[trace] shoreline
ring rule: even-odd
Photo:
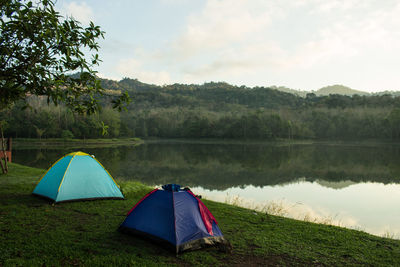
[[[34,138],[13,138],[13,145],[19,147],[27,145],[43,145],[58,146],[77,145],[75,144],[84,145],[133,145],[131,144],[137,145],[145,143],[148,144],[156,143],[197,144],[235,144],[239,145],[243,144],[250,145],[258,145],[262,144],[267,145],[287,146],[294,145],[332,145],[355,146],[361,145],[362,146],[389,145],[400,145],[399,141],[375,139],[355,140],[340,140],[306,139],[279,139],[271,140],[249,139],[229,139],[207,138],[153,138],[149,137],[149,138],[128,137],[126,138],[115,138],[73,139],[51,138],[42,139]]]
[[[14,138],[13,141],[13,148],[27,148],[40,146],[55,147],[66,147],[83,146],[87,147],[94,146],[98,147],[109,146],[124,146],[131,145],[135,146],[143,143],[143,140],[139,138],[121,138],[115,139],[117,138],[103,139],[73,139],[51,138],[47,139],[27,138]]]

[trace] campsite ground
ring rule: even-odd
[[[44,170],[14,164],[10,164],[10,171],[8,175],[0,175],[0,266],[59,266],[63,265],[112,266],[138,265],[145,266],[168,265],[202,265],[207,266],[230,265],[292,265],[319,266],[344,265],[366,265],[381,266],[400,265],[400,241],[373,236],[364,232],[294,220],[265,214],[221,203],[204,201],[218,221],[222,231],[232,244],[233,248],[232,253],[223,253],[214,248],[184,253],[178,256],[146,240],[122,234],[115,230],[124,219],[127,212],[150,189],[140,183],[119,181],[127,200],[106,200],[64,203],[52,205],[47,201],[30,195]]]

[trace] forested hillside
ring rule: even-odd
[[[112,96],[126,90],[133,100],[126,111],[119,113],[111,108],[109,98],[104,97],[102,101],[103,110],[98,114],[90,116],[80,116],[72,113],[63,106],[47,106],[45,99],[33,98],[30,101],[31,108],[22,110],[22,105],[16,105],[0,116],[7,121],[6,135],[17,137],[31,137],[46,138],[50,137],[77,138],[92,138],[101,137],[102,122],[108,125],[108,137],[134,137],[191,138],[220,138],[265,139],[287,138],[294,139],[357,139],[361,138],[388,139],[400,139],[400,97],[389,95],[338,95],[318,96],[310,92],[304,97],[280,91],[276,88],[235,86],[221,82],[217,83],[213,82],[200,85],[188,85],[178,84],[159,86],[142,83],[136,80],[126,78],[118,82],[102,79],[102,86],[107,89]]]

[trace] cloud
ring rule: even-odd
[[[258,70],[263,69],[267,65],[277,66],[281,64],[281,60],[286,56],[284,51],[274,42],[268,43],[269,42],[262,43],[246,44],[240,47],[234,48],[227,48],[222,51],[219,56],[201,65],[190,67],[184,70],[185,74],[205,76],[205,77],[217,74],[236,75],[241,75]]]
[[[169,73],[163,70],[159,71],[154,71],[144,70],[146,69],[143,63],[136,59],[124,59],[119,61],[116,67],[119,74],[123,77],[129,77],[136,78],[141,81],[147,83],[162,85],[171,83],[171,79]]]
[[[71,16],[80,22],[87,25],[91,22],[89,21],[94,21],[94,14],[91,7],[86,4],[86,2],[78,2],[80,3],[75,2],[71,2],[62,6],[62,13],[63,13],[67,16]]]
[[[347,83],[342,77],[350,77],[349,70],[364,70],[353,74],[368,82],[363,76],[371,76],[374,70],[380,71],[394,65],[395,59],[400,60],[396,49],[400,46],[400,3],[390,0],[383,2],[371,0],[300,0],[296,1],[288,0],[275,1],[255,0],[207,0],[202,9],[196,9],[186,17],[185,24],[172,39],[159,41],[161,45],[136,47],[133,54],[127,53],[126,59],[119,61],[116,68],[123,75],[137,78],[146,82],[161,84],[168,83],[173,80],[177,82],[196,83],[213,80],[250,85],[262,82],[268,77],[269,82],[276,84],[285,81],[287,85],[298,88],[307,85],[307,89],[319,89],[310,86],[306,79],[318,81],[323,84],[334,79],[339,83]],[[373,82],[380,83],[386,80],[382,77]],[[162,0],[170,3],[184,0]],[[358,88],[363,89],[363,85],[353,85]],[[324,74],[322,69],[330,71]],[[389,81],[395,82],[395,77]]]
[[[200,53],[208,52],[210,50],[215,50],[224,49],[228,46],[244,42],[267,27],[270,21],[270,16],[271,10],[254,8],[258,6],[250,3],[262,3],[265,1],[254,1],[240,0],[236,1],[224,0],[209,0],[201,12],[190,15],[184,32],[179,38],[172,43],[172,47],[181,58],[187,59]]]
[[[399,45],[398,29],[400,5],[392,6],[382,6],[379,10],[375,7],[358,0],[345,1],[341,0],[336,0],[328,2],[319,0],[303,0],[302,5],[309,11],[291,18],[289,14],[295,12],[299,5],[287,2],[282,6],[277,4],[266,5],[264,1],[237,1],[234,6],[231,1],[218,1],[210,0],[202,12],[191,15],[185,31],[173,46],[170,52],[176,59],[190,62],[191,66],[183,69],[186,79],[198,76],[203,78],[210,77],[220,77],[226,81],[233,75],[255,73],[288,72],[294,70],[305,70],[335,63],[342,64],[356,58],[365,57],[373,50],[386,56]],[[291,32],[276,33],[273,28],[278,26],[284,20],[307,20],[310,13],[316,16],[315,23],[330,19],[332,23],[323,23],[315,28],[313,32],[302,36],[292,44],[286,44],[281,40]],[[294,24],[293,34],[302,30],[300,22],[298,26]],[[286,12],[283,7],[287,8]]]
[[[373,5],[374,0],[332,0],[328,1],[324,0],[297,0],[290,3],[293,7],[307,7],[308,11],[315,14],[322,13],[334,12],[339,11],[347,11],[353,9],[364,9],[372,5]]]
[[[282,51],[274,41],[268,40],[267,33],[274,18],[280,17],[283,13],[282,8],[267,1],[255,0],[240,0],[236,1],[226,0],[208,0],[203,9],[189,15],[183,32],[174,40],[170,41],[168,45],[161,50],[155,53],[157,60],[163,59],[165,63],[178,69],[184,82],[199,82],[212,79],[226,79],[226,75],[241,75],[249,71],[260,68],[263,64],[273,62],[271,55],[280,55]]]
[[[160,0],[161,3],[165,5],[175,5],[186,4],[190,2],[192,0]]]
[[[394,53],[396,54],[397,48],[400,44],[400,30],[398,27],[400,20],[398,15],[400,11],[400,3],[397,6],[369,12],[364,16],[354,16],[356,17],[344,16],[341,20],[319,29],[313,38],[299,45],[293,56],[288,62],[288,66],[295,67],[311,68],[317,65],[327,64],[341,60],[348,60],[360,57],[368,57],[372,58],[372,55],[380,55],[383,57],[391,57]]]

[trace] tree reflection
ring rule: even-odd
[[[330,182],[350,181],[355,182],[363,182],[400,183],[400,146],[394,145],[357,145],[353,144],[339,145],[335,144],[307,145],[280,145],[275,143],[247,144],[199,144],[161,142],[144,144],[136,147],[78,148],[23,149],[14,151],[13,157],[16,162],[42,168],[47,168],[59,158],[65,154],[78,150],[95,155],[110,172],[113,176],[122,179],[134,179],[150,185],[168,183],[178,183],[188,186],[200,186],[204,188],[221,190],[236,186],[253,185],[257,186],[276,185],[290,183],[302,178],[308,181],[324,180]]]

